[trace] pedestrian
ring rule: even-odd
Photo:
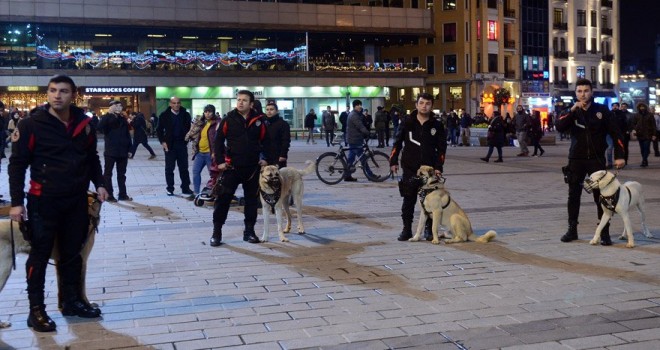
[[[660,114],[655,112],[654,116],[656,131],[656,137],[653,141],[654,156],[656,157],[660,157],[660,153],[659,149],[658,144],[660,137]],[[656,109],[657,111],[657,106]]]
[[[402,209],[402,215],[403,229],[397,239],[399,241],[408,241],[412,236],[412,224],[419,185],[412,181],[421,165],[434,166],[436,176],[441,178],[443,170],[447,145],[446,141],[447,135],[443,124],[437,119],[432,111],[433,103],[433,96],[428,93],[422,93],[417,96],[416,109],[400,124],[400,130],[394,142],[390,159],[390,165],[393,173],[398,173],[399,165],[399,154],[401,154],[401,166],[403,173],[399,185],[400,194],[403,198]],[[427,240],[432,239],[431,226],[433,221],[429,218],[425,224],[426,228],[424,235]]]
[[[503,156],[502,147],[504,146],[506,139],[505,133],[506,131],[506,126],[504,121],[499,111],[494,111],[494,115],[491,121],[488,129],[487,138],[487,143],[489,147],[487,154],[484,158],[480,158],[483,162],[488,162],[492,154],[494,148],[496,148],[498,153],[498,159],[493,162],[498,163],[503,162]]]
[[[544,134],[544,130],[541,122],[541,118],[540,111],[535,110],[532,114],[530,121],[530,134],[529,136],[533,146],[534,146],[534,151],[532,156],[537,157],[535,156],[542,157],[545,151],[540,144],[540,141]]]
[[[214,171],[213,156],[212,152],[219,123],[214,105],[209,104],[204,107],[202,116],[196,118],[185,138],[186,141],[192,142],[193,160],[193,190],[195,195],[200,194],[201,182],[201,174],[203,169],[207,168],[211,177],[213,176],[212,171]]]
[[[276,165],[280,168],[286,167],[291,140],[289,124],[279,115],[278,106],[273,100],[266,105],[268,150],[266,148],[266,162],[270,165]]]
[[[448,137],[451,147],[456,147],[457,143],[458,145],[459,123],[460,121],[457,114],[453,111],[447,114],[447,121]]]
[[[634,114],[628,111],[629,106],[626,102],[622,102],[620,106],[621,113],[625,116],[626,122],[626,129],[621,131],[623,135],[624,155],[625,165],[629,164],[628,163],[629,153],[629,143],[631,139],[631,133],[633,129]]]
[[[531,124],[530,117],[525,111],[522,105],[517,105],[517,111],[513,118],[512,122],[515,129],[516,134],[516,138],[519,144],[520,152],[517,156],[521,157],[525,157],[529,155],[529,152],[527,144],[528,131],[529,131]]]
[[[389,142],[390,144],[391,135],[391,131],[390,126],[392,118],[391,117],[390,113],[386,110],[384,110],[384,111],[386,115],[386,119],[385,138],[385,143],[386,147],[390,147]]]
[[[0,167],[3,158],[6,158],[5,151],[6,143],[5,139],[10,137],[7,137],[5,127],[7,123],[6,120],[8,118],[8,114],[5,110],[5,104],[0,100]],[[2,200],[3,195],[0,195],[0,204],[7,203],[3,198]]]
[[[472,120],[469,114],[463,111],[460,118],[459,126],[460,124],[460,130],[461,142],[458,146],[470,146],[470,142],[471,132],[470,128],[472,124]]]
[[[614,152],[615,156],[614,165],[617,169],[622,168],[625,164],[622,137],[612,114],[607,107],[593,101],[592,81],[585,79],[577,79],[575,90],[577,101],[569,110],[565,111],[557,122],[556,127],[559,132],[566,132],[570,130],[571,144],[568,157],[568,165],[562,169],[564,173],[565,179],[569,186],[568,201],[568,230],[561,238],[561,242],[570,242],[578,239],[578,222],[580,207],[580,201],[585,177],[594,172],[605,169],[606,134],[610,135],[614,142]],[[612,245],[608,223],[602,231],[601,238],[601,245]],[[600,190],[596,189],[593,192],[593,197],[596,204],[599,222],[603,212],[600,202]]]
[[[364,142],[369,136],[369,132],[364,123],[364,117],[362,114],[362,102],[359,100],[352,101],[353,109],[349,115],[348,119],[347,134],[347,141],[349,150],[348,161],[349,168],[355,161],[356,157],[360,157],[362,155]],[[344,181],[351,182],[357,182],[356,178],[352,177],[352,173],[356,170],[354,169],[348,169],[345,174]]]
[[[185,136],[190,129],[192,120],[190,115],[181,104],[180,99],[174,95],[170,99],[168,108],[160,114],[158,120],[157,135],[165,154],[165,165],[166,193],[169,197],[174,195],[174,169],[178,166],[181,183],[181,190],[183,195],[193,195],[190,185],[190,178],[188,168],[188,151]]]
[[[309,144],[311,140],[312,144],[316,144],[316,143],[313,136],[315,126],[315,122],[318,118],[316,114],[315,113],[314,109],[310,109],[310,111],[305,117],[304,122],[304,126],[306,130],[307,128],[308,133],[307,144]]]
[[[401,116],[400,112],[398,108],[392,107],[390,110],[390,114],[392,122],[394,139],[396,139],[398,132],[399,127],[401,120]]]
[[[377,109],[374,120],[374,126],[377,134],[378,144],[377,148],[385,148],[385,138],[386,132],[388,125],[388,115],[383,106],[378,106]]]
[[[344,146],[347,146],[346,137],[346,130],[347,126],[348,116],[350,112],[350,108],[351,107],[347,106],[345,111],[340,114],[339,119],[341,126],[342,137],[344,144]]]
[[[254,228],[257,218],[257,208],[260,165],[266,165],[265,161],[260,162],[260,155],[263,151],[268,149],[266,134],[267,130],[264,116],[257,113],[253,108],[255,99],[253,93],[247,89],[237,91],[236,108],[228,113],[220,122],[214,145],[214,152],[218,170],[222,172],[221,183],[221,190],[214,203],[213,220],[213,232],[210,241],[211,246],[216,247],[222,244],[222,227],[226,220],[231,202],[238,185],[242,185],[245,199],[243,240],[252,243],[260,243]]]
[[[134,130],[133,141],[131,149],[128,154],[130,154],[129,159],[133,159],[135,155],[138,145],[143,145],[147,150],[150,154],[149,160],[157,158],[155,153],[148,143],[148,134],[147,123],[144,114],[139,112],[134,115],[136,116],[130,121],[130,124]]]
[[[373,123],[373,119],[371,115],[368,110],[369,109],[363,109],[363,113],[362,114],[363,118],[363,122],[366,128],[369,132],[371,131],[371,127]]]
[[[333,141],[335,136],[334,132],[336,128],[336,123],[334,115],[331,110],[331,106],[327,106],[327,108],[322,114],[322,125],[324,130],[327,147],[330,147]]]
[[[642,160],[641,167],[648,167],[648,158],[650,154],[650,150],[651,142],[656,140],[656,123],[653,114],[650,112],[647,104],[641,102],[637,104],[637,112],[634,116],[632,131],[632,135],[636,137],[639,143]]]
[[[9,167],[9,179],[11,198],[10,219],[19,222],[26,220],[32,234],[30,242],[31,248],[26,264],[27,291],[30,309],[26,324],[38,332],[48,332],[56,330],[56,324],[45,311],[44,296],[46,269],[54,247],[59,251],[59,262],[57,272],[61,282],[58,286],[62,302],[61,311],[64,316],[76,316],[84,318],[95,318],[101,316],[101,310],[85,301],[80,293],[82,286],[82,260],[79,249],[85,243],[89,223],[87,192],[91,181],[95,186],[101,203],[108,198],[97,150],[97,140],[95,130],[89,126],[91,119],[85,115],[83,110],[73,105],[76,95],[76,85],[69,76],[59,75],[50,79],[46,94],[47,104],[33,109],[29,117],[19,124],[12,136],[12,151]],[[30,167],[30,188],[27,194],[27,212],[24,205],[25,195],[24,191],[26,171]]]
[[[611,104],[611,110],[613,118],[620,132],[624,133],[627,128],[627,118],[624,112],[620,108],[620,104],[616,102]],[[606,137],[607,144],[608,146],[606,150],[606,169],[613,169],[613,152],[614,146],[612,138],[608,134]]]
[[[104,181],[108,195],[108,202],[117,202],[117,200],[130,201],[133,199],[128,196],[126,186],[126,172],[131,146],[131,138],[129,132],[129,121],[121,114],[123,107],[120,101],[115,100],[110,102],[109,111],[101,119],[98,126],[100,132],[104,134],[105,147],[104,154]],[[113,170],[116,166],[117,176],[118,196],[115,198],[112,183]]]

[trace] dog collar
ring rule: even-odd
[[[425,199],[428,194],[439,189],[441,187],[433,187],[435,188],[424,189],[420,189],[418,193],[419,198],[422,209],[428,216],[431,213],[425,208],[424,203]],[[447,195],[448,199],[447,203],[441,206],[443,210],[447,208],[451,202],[451,198],[449,194]]]

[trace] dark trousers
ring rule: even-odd
[[[640,148],[642,160],[644,162],[648,162],[648,156],[650,155],[650,151],[651,141],[650,139],[639,139],[638,141]]]
[[[629,133],[625,133],[623,138],[624,152],[624,157],[625,163],[627,166],[629,154],[629,147],[630,137]]]
[[[27,209],[29,220],[33,233],[30,252],[26,264],[26,272],[27,288],[30,306],[42,305],[44,301],[44,289],[46,270],[56,239],[60,256],[58,268],[61,286],[65,288],[62,292],[78,291],[81,283],[82,260],[80,252],[87,237],[87,231],[89,222],[87,208],[87,195],[85,191],[79,194],[63,197],[52,197],[28,195],[27,199]],[[64,295],[65,299],[80,296]]]
[[[325,137],[328,148],[332,143],[335,137],[334,130],[326,130],[325,133]]]
[[[534,137],[533,136],[532,141],[534,147],[534,151],[533,154],[536,155],[539,150],[542,154],[543,153],[545,152],[541,145],[540,144],[540,139],[536,137]]]
[[[167,187],[166,186],[167,191],[174,191],[174,172],[175,166],[178,167],[181,181],[181,187],[182,191],[186,190],[190,190],[190,177],[188,167],[188,153],[187,144],[182,141],[180,142],[174,142],[170,145],[168,145],[169,149],[165,154],[165,175]]]
[[[652,142],[653,147],[655,156],[658,156],[660,153],[658,145],[660,136],[660,130],[656,130],[656,139],[653,141]]]
[[[599,159],[581,160],[570,159],[568,166],[570,170],[569,182],[568,209],[568,220],[569,224],[577,224],[580,210],[580,201],[583,188],[583,181],[585,177],[594,172],[601,170],[605,170],[605,159]],[[600,191],[596,188],[593,192],[594,203],[596,202],[598,219],[600,219],[603,213],[602,208],[599,203]]]
[[[380,147],[384,147],[385,143],[385,131],[384,129],[382,130],[377,130],[376,133],[377,131],[378,146]]]
[[[119,196],[127,196],[126,183],[126,173],[128,161],[128,157],[120,157],[104,156],[105,163],[104,166],[104,179],[109,196],[113,196],[113,190],[112,181],[113,169],[116,164],[117,172],[117,183],[119,191]]]
[[[498,155],[498,159],[502,159],[502,146],[497,146],[489,145],[489,149],[487,154],[485,158],[490,159],[491,156],[493,152],[493,149],[496,148],[497,150]]]
[[[154,156],[156,154],[155,153],[148,143],[148,139],[145,137],[142,141],[134,140],[130,150],[129,152],[131,155],[131,157],[134,157],[137,149],[138,145],[142,145],[149,151],[150,155]]]
[[[388,146],[389,148],[390,134],[390,129],[388,126],[385,130],[385,138],[386,146]]]
[[[225,171],[222,176],[222,189],[214,203],[213,222],[215,227],[224,225],[226,220],[232,199],[239,184],[241,184],[243,188],[245,203],[244,211],[245,217],[244,222],[246,227],[254,227],[257,219],[257,212],[259,180],[259,166],[254,167],[236,168]]]

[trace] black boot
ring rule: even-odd
[[[604,246],[610,246],[613,244],[612,243],[609,231],[610,224],[608,223],[603,229],[601,232],[601,239],[600,244]]]
[[[222,233],[221,226],[216,224],[214,224],[214,226],[212,236],[210,240],[210,246],[215,247],[222,245]]]
[[[254,228],[254,224],[246,224],[246,227],[244,233],[243,240],[247,242],[257,244],[255,243],[260,243],[259,239],[256,235]]]
[[[50,332],[56,330],[56,324],[48,315],[45,310],[45,305],[41,304],[42,305],[31,306],[29,315],[27,321],[27,326],[38,332]]]
[[[570,242],[578,239],[578,235],[577,228],[578,223],[576,222],[569,222],[569,224],[567,232],[561,237],[561,241],[564,242]]]
[[[412,231],[411,226],[412,228],[412,222],[406,222],[404,221],[403,229],[397,239],[399,241],[408,241],[411,237],[412,239]]]
[[[433,239],[432,224],[432,219],[427,219],[425,223],[424,237],[427,241],[431,241]]]
[[[79,286],[71,285],[66,285],[64,291],[65,296],[61,311],[64,316],[77,316],[83,318],[95,318],[101,316],[101,310],[98,308],[91,305],[81,298],[79,292]]]

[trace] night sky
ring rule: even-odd
[[[660,13],[660,0],[620,0],[620,30],[621,66],[622,72],[629,63],[638,63],[643,66],[646,70],[655,70],[655,63],[654,59],[655,51],[655,42],[657,34],[660,33],[660,20],[658,16]]]

